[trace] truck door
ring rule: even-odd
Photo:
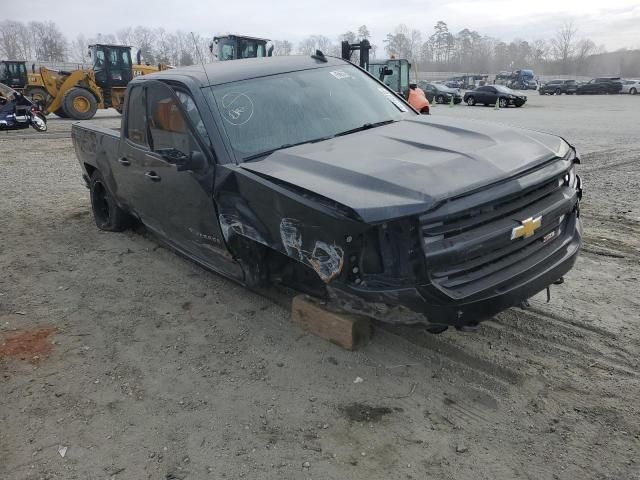
[[[146,154],[145,171],[141,173],[144,196],[140,207],[150,224],[173,245],[209,265],[214,269],[220,270],[220,255],[226,253],[226,249],[219,224],[217,210],[213,198],[213,190],[215,167],[211,144],[196,104],[186,89],[173,89],[160,81],[148,81],[146,91],[147,117],[150,151]],[[200,163],[189,168],[189,159],[199,159]]]

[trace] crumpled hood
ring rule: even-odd
[[[280,150],[261,160],[241,164],[241,168],[306,189],[351,208],[366,222],[377,222],[427,211],[440,201],[482,188],[530,169],[556,156],[563,156],[569,147],[560,137],[496,124],[450,118],[416,117],[415,118],[316,143],[302,145]]]

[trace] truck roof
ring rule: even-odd
[[[182,78],[188,78],[198,83],[202,86],[216,85],[253,78],[295,71],[332,66],[342,66],[349,63],[341,59],[327,56],[325,62],[317,60],[305,55],[298,55],[294,56],[282,56],[259,58],[244,59],[229,61],[219,61],[203,65],[199,64],[167,70],[137,77],[132,82],[140,82],[151,79],[162,80],[178,80]]]

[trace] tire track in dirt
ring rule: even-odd
[[[584,359],[584,363],[576,362],[575,365],[582,368],[597,364],[629,377],[640,378],[640,374],[636,369],[631,352],[625,352],[622,356],[620,346],[610,337],[597,334],[585,334],[588,330],[578,331],[569,327],[567,323],[563,324],[540,310],[535,311],[523,310],[517,312],[509,311],[493,320],[486,323],[488,328],[495,328],[504,336],[508,336],[510,341],[532,350],[541,346],[552,349],[573,360]]]
[[[456,345],[446,337],[432,334],[419,330],[418,327],[410,327],[386,325],[379,326],[393,334],[398,335],[413,344],[435,354],[442,359],[455,363],[483,376],[502,384],[515,385],[521,384],[524,379],[523,375],[515,370],[487,360],[478,355],[471,349],[465,349]],[[466,335],[465,339],[472,338]]]

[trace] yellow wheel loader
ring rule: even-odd
[[[42,66],[38,73],[28,73],[28,82],[24,94],[40,105],[45,114],[54,113],[60,117],[84,120],[92,118],[98,109],[114,108],[121,114],[127,85],[135,76],[156,72],[170,67],[164,65],[154,66],[137,64],[133,65],[131,59],[131,46],[97,44],[89,46],[89,55],[92,59],[92,69],[81,69],[68,72],[51,70]]]

